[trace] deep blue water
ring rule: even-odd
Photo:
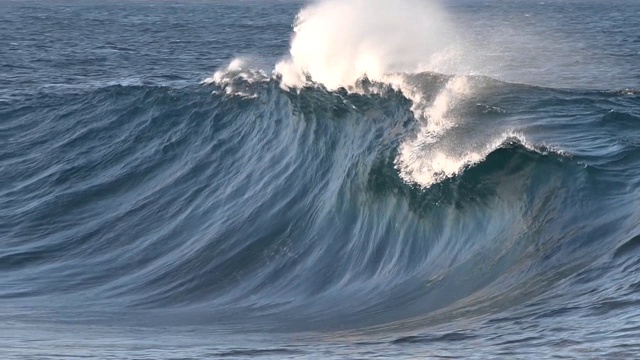
[[[29,359],[78,357],[128,359],[270,358],[399,359],[434,358],[632,358],[640,356],[640,16],[640,3],[631,0],[549,1],[452,0],[441,5],[455,34],[455,57],[432,69],[402,74],[404,88],[368,77],[334,91],[309,75],[305,87],[288,87],[273,66],[288,56],[296,16],[307,4],[296,1],[70,1],[0,1],[0,353],[3,358]],[[236,58],[246,59],[239,68],[227,67]],[[435,133],[428,126],[447,120]]]

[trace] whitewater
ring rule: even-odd
[[[639,353],[640,226],[640,34],[639,5],[631,0],[515,2],[480,0],[378,0],[260,1],[56,2],[0,1],[0,197],[0,345],[6,358],[227,359],[265,358],[392,359],[445,358],[635,358]]]
[[[472,69],[477,67],[461,49],[460,41],[444,11],[434,2],[411,0],[392,1],[384,0],[365,1],[361,0],[326,0],[311,3],[296,16],[288,58],[278,62],[269,76],[267,71],[254,67],[249,59],[236,58],[225,68],[204,80],[205,84],[214,83],[224,88],[227,93],[247,96],[251,94],[234,89],[235,82],[278,81],[283,91],[318,86],[330,91],[341,89],[360,94],[378,93],[390,87],[412,101],[411,110],[420,123],[418,132],[400,145],[396,166],[405,181],[425,188],[452,176],[481,161],[492,151],[515,139],[535,152],[535,146],[527,144],[524,136],[509,128],[497,129],[491,134],[468,134],[456,136],[454,128],[461,125],[464,119],[452,110],[476,91],[481,91],[481,81]],[[413,81],[416,75],[430,73],[436,76],[448,72],[454,74],[442,81],[441,87],[432,98],[421,87],[425,83]]]

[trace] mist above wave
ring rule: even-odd
[[[363,0],[325,0],[316,2],[302,10],[298,15],[294,25],[294,32],[288,58],[277,64],[275,72],[281,75],[283,84],[290,86],[299,86],[305,83],[308,77],[330,89],[351,85],[364,76],[374,80],[383,80],[387,74],[395,72],[413,72],[423,68],[446,48],[453,36],[453,32],[446,19],[445,13],[433,3],[427,1],[405,0],[390,1],[386,0],[367,1]]]

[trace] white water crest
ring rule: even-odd
[[[473,132],[455,136],[452,131],[466,120],[457,116],[456,109],[477,92],[468,76],[473,61],[461,46],[453,27],[443,10],[431,0],[317,0],[301,10],[296,19],[288,57],[276,64],[273,74],[284,89],[321,85],[330,91],[342,88],[359,93],[358,81],[366,77],[374,83],[390,85],[412,101],[412,111],[420,125],[418,131],[405,139],[399,148],[395,164],[402,180],[426,188],[447,178],[457,175],[467,167],[481,161],[493,150],[500,146],[510,134],[508,129],[499,129],[484,136]],[[248,61],[238,59],[206,81],[214,82],[236,95],[242,87],[235,82],[239,79],[246,81],[263,80],[268,78],[264,72],[247,69]],[[411,80],[412,76],[424,72],[453,74],[436,94],[428,94]]]
[[[382,81],[387,74],[398,72],[404,73],[415,72],[436,60],[439,55],[452,42],[453,32],[446,19],[444,12],[432,2],[422,0],[325,0],[314,2],[300,12],[294,25],[294,33],[291,43],[289,58],[277,64],[275,72],[281,75],[283,84],[293,87],[303,85],[309,77],[312,81],[322,84],[330,90],[352,85],[359,79],[365,76],[372,80]]]
[[[243,58],[234,58],[226,68],[218,70],[211,76],[202,81],[203,84],[209,84],[214,83],[220,86],[227,95],[249,98],[254,98],[258,96],[249,85],[256,82],[264,81],[268,81],[272,78],[258,67],[254,67],[249,59]]]
[[[356,82],[364,77],[376,82],[388,83],[413,101],[412,111],[421,124],[421,128],[414,138],[407,139],[400,147],[396,165],[403,179],[423,187],[427,187],[447,177],[456,175],[468,164],[480,161],[485,152],[468,149],[451,154],[451,146],[441,147],[440,140],[446,137],[447,130],[455,126],[457,119],[451,111],[458,101],[470,93],[470,87],[465,76],[454,76],[433,100],[428,101],[422,92],[405,80],[407,74],[432,71],[454,70],[460,64],[458,51],[455,46],[455,34],[444,12],[433,2],[422,0],[322,0],[314,3],[302,10],[296,19],[289,57],[277,64],[274,72],[279,75],[284,87],[300,87],[311,82],[321,84],[330,90],[342,87],[357,91]],[[463,147],[452,146],[459,150]]]

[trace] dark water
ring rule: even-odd
[[[483,358],[633,358],[640,354],[640,20],[640,3],[633,1],[451,1],[444,6],[474,64],[466,80],[475,91],[456,102],[450,112],[459,121],[446,138],[451,149],[468,145],[488,150],[480,160],[465,166],[464,170],[426,187],[404,179],[397,165],[403,143],[416,137],[424,121],[413,115],[411,100],[390,86],[378,84],[378,91],[328,91],[321,85],[283,91],[278,76],[258,75],[287,55],[294,19],[303,3],[285,1],[233,1],[48,2],[0,0],[0,347],[4,358],[77,358],[187,359],[198,358]],[[425,73],[404,75],[432,103],[455,74]],[[255,70],[228,75],[229,82],[201,82],[237,56],[252,57]]]

